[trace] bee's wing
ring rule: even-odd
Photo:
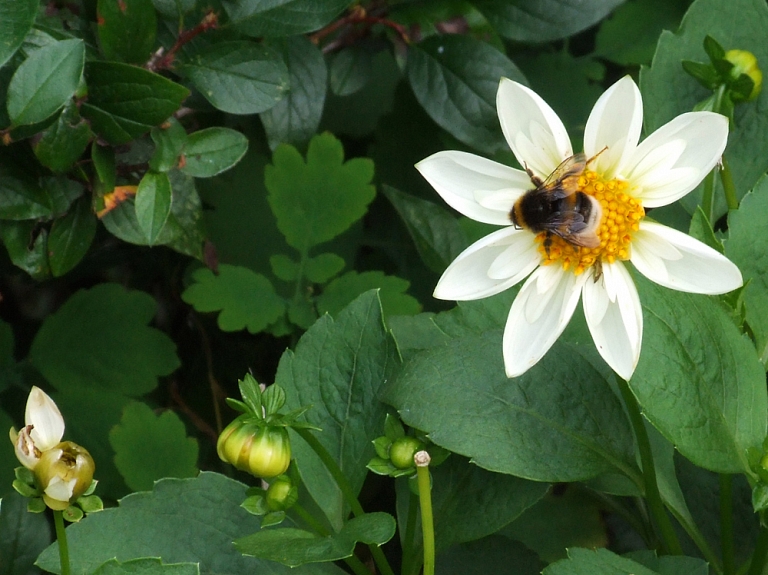
[[[578,182],[579,176],[583,173],[586,166],[586,157],[584,153],[577,153],[563,160],[553,172],[546,178],[540,188],[546,190],[553,199],[557,199],[569,196],[578,190]]]
[[[568,212],[557,212],[551,215],[544,224],[545,229],[557,235],[572,244],[579,246],[590,248],[597,248],[600,244],[600,239],[595,229],[588,229],[589,227],[581,213],[570,211]]]

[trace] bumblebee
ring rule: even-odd
[[[543,182],[526,164],[525,169],[535,188],[524,193],[515,203],[510,213],[510,218],[516,229],[527,229],[535,233],[545,232],[544,247],[548,256],[552,241],[553,233],[574,246],[593,248],[600,246],[600,239],[597,233],[601,222],[602,210],[600,203],[593,197],[578,191],[578,182],[587,165],[599,155],[602,151],[588,161],[582,152],[566,158]]]

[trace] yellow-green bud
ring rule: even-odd
[[[268,508],[272,511],[276,511],[285,510],[291,507],[298,500],[298,493],[291,480],[288,476],[282,476],[275,479],[269,486],[266,493],[266,501]]]
[[[240,416],[227,426],[219,437],[217,444],[217,453],[222,460],[235,466],[236,468],[261,478],[269,478],[277,476],[285,472],[290,464],[291,454],[290,442],[288,431],[283,427],[272,427],[250,420],[249,416]]]
[[[754,85],[752,91],[745,100],[748,101],[754,100],[759,94],[761,90],[762,80],[762,73],[758,65],[756,57],[749,51],[733,49],[735,50],[730,50],[725,53],[725,59],[735,66],[730,71],[732,79],[737,79],[741,74],[745,74],[753,81]],[[734,93],[734,99],[740,99]]]
[[[413,458],[415,453],[425,448],[424,444],[414,437],[408,436],[398,438],[394,441],[390,448],[389,454],[392,465],[399,469],[407,469],[414,466],[414,462]]]
[[[55,510],[64,510],[81,496],[91,485],[95,469],[94,460],[86,449],[70,441],[64,441],[42,453],[39,460],[34,469],[34,475],[43,493],[43,498],[47,506]]]

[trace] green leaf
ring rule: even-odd
[[[28,220],[16,222],[10,221],[4,221],[0,227],[0,235],[13,264],[26,272],[35,279],[44,279],[50,276],[47,254],[47,231],[37,229],[37,222]]]
[[[484,152],[491,153],[506,147],[496,113],[496,94],[501,76],[525,83],[525,79],[515,65],[503,54],[488,44],[468,36],[457,35],[433,36],[409,47],[408,60],[406,71],[410,84],[419,103],[436,123],[460,141]]]
[[[321,3],[314,0],[276,0],[266,3],[259,0],[223,0],[223,4],[230,20],[240,32],[253,37],[272,36],[287,36],[301,34],[319,29],[330,22],[349,5],[349,0],[325,0]]]
[[[373,176],[373,163],[367,158],[355,158],[344,162],[344,152],[341,142],[332,135],[327,133],[315,137],[310,141],[306,163],[294,147],[282,144],[274,152],[272,164],[265,168],[265,182],[269,193],[268,202],[277,219],[277,224],[289,245],[304,253],[314,246],[332,239],[346,230],[365,214],[368,205],[375,197],[375,189],[370,183]]]
[[[0,166],[0,220],[28,220],[53,216],[53,209],[50,198],[34,179],[19,169],[10,169]]]
[[[266,277],[243,267],[224,264],[219,267],[217,276],[207,268],[198,269],[193,275],[194,283],[183,292],[182,299],[193,306],[199,312],[221,311],[218,317],[218,326],[225,331],[237,331],[245,329],[252,333],[261,332],[285,313],[285,303],[275,292],[273,286]]]
[[[305,414],[307,422],[324,430],[316,436],[336,461],[356,493],[360,490],[367,472],[364,465],[376,454],[371,442],[382,433],[386,410],[378,397],[398,362],[393,343],[384,328],[380,305],[376,292],[371,291],[361,296],[339,314],[336,320],[327,315],[320,318],[300,339],[294,351],[286,350],[280,361],[275,380],[287,393],[286,409],[291,410],[310,403],[314,407]],[[304,441],[294,437],[292,443],[294,456],[303,481],[309,492],[336,529],[340,529],[347,514],[346,507],[338,487],[312,449]],[[355,410],[347,410],[348,405],[355,405]]]
[[[635,275],[645,317],[643,349],[638,366],[629,384],[650,421],[684,455],[699,466],[721,473],[738,473],[749,469],[745,451],[752,447],[760,447],[768,424],[768,399],[765,386],[765,373],[749,340],[737,330],[731,319],[717,299],[665,289]]]
[[[187,136],[186,132],[179,122],[174,118],[170,118],[166,126],[165,124],[151,129],[151,137],[155,145],[155,151],[150,159],[149,168],[156,172],[167,172],[177,166],[183,148],[187,140]]]
[[[705,213],[699,206],[691,219],[688,234],[710,247],[716,250],[722,254],[724,251],[723,243],[718,239]]]
[[[360,295],[372,289],[380,289],[379,295],[385,319],[394,315],[412,315],[421,312],[421,306],[417,300],[411,296],[404,293],[410,285],[408,281],[395,276],[388,276],[379,271],[371,271],[359,273],[351,271],[329,283],[317,299],[317,309],[320,314],[328,313],[335,316],[350,303]]]
[[[292,528],[266,529],[235,541],[235,547],[244,554],[274,561],[293,567],[311,563],[335,561],[352,556],[357,542],[382,545],[391,539],[396,529],[396,523],[390,514],[379,512],[373,512],[354,518],[345,523],[340,531],[327,537],[322,537],[308,531]]]
[[[3,495],[0,511],[0,557],[3,561],[0,565],[0,574],[5,575],[26,575],[34,569],[33,565],[37,557],[53,541],[53,533],[45,515],[28,513],[27,508],[28,499],[11,490]],[[3,490],[7,489],[8,484],[6,482]]]
[[[609,471],[637,479],[632,434],[620,403],[605,379],[580,352],[580,346],[558,342],[543,360],[522,376],[510,380],[505,375],[501,350],[502,330],[493,328],[492,322],[503,321],[508,312],[492,308],[505,299],[491,299],[425,320],[435,322],[443,339],[433,337],[413,344],[434,346],[409,354],[403,368],[390,382],[385,399],[399,410],[405,423],[426,432],[435,444],[472,458],[473,462],[487,469],[542,481],[573,481],[587,479]],[[401,350],[401,341],[396,330],[395,335]],[[445,343],[445,334],[452,338]]]
[[[60,216],[69,211],[71,205],[79,198],[83,196],[85,190],[82,184],[62,176],[41,178],[41,184],[43,189],[48,196],[50,205],[54,216]]]
[[[202,573],[257,573],[261,575],[341,575],[343,571],[334,567],[306,567],[292,571],[273,563],[244,556],[233,547],[232,541],[259,530],[259,519],[239,506],[245,498],[246,486],[224,476],[203,471],[196,479],[164,479],[156,483],[152,491],[133,494],[123,499],[118,506],[90,516],[67,529],[73,575],[89,575],[102,564],[114,558],[122,562],[137,558],[160,557],[169,563],[198,562]],[[60,573],[58,547],[54,544],[44,551],[38,560],[38,565],[47,572]]]
[[[473,5],[486,17],[493,28],[502,36],[517,41],[539,43],[565,38],[583,30],[598,22],[624,0],[473,0]]]
[[[764,234],[755,231],[762,229],[768,216],[768,179],[762,178],[751,192],[744,197],[738,210],[730,212],[728,222],[729,236],[725,246],[726,254],[740,269],[747,284],[742,295],[746,304],[746,319],[754,335],[758,355],[763,365],[768,365],[768,317],[765,312],[768,307],[768,240]]]
[[[624,557],[632,560],[662,575],[708,575],[709,571],[709,566],[704,560],[697,557],[673,556],[674,555],[659,556],[653,551],[645,550],[629,552]]]
[[[61,277],[76,266],[88,251],[95,236],[97,227],[97,219],[91,208],[90,199],[86,196],[77,201],[65,216],[56,220],[51,229],[48,240],[48,254],[51,271],[54,277]]]
[[[322,284],[338,274],[346,265],[345,260],[336,254],[327,252],[329,253],[322,253],[316,256],[307,258],[304,268],[304,272],[305,276],[310,282]]]
[[[278,254],[270,257],[270,266],[275,276],[284,281],[292,282],[297,280],[300,272],[299,263],[284,254]]]
[[[468,245],[467,239],[456,218],[451,215],[445,208],[436,204],[404,193],[390,186],[383,185],[382,190],[393,205],[404,222],[420,256],[426,265],[435,272],[442,273],[448,266]]]
[[[26,125],[38,123],[48,118],[65,105],[75,92],[79,84],[83,69],[85,53],[83,40],[72,39],[60,41],[37,50],[19,66],[12,78],[8,87],[7,106],[11,121],[14,126]]]
[[[655,571],[648,569],[636,562],[619,556],[606,549],[599,549],[591,550],[580,548],[570,548],[568,552],[568,558],[552,564],[545,568],[541,575],[594,575],[598,573],[616,575],[660,575]]]
[[[3,40],[0,44],[0,68],[4,65],[14,54],[21,45],[26,35],[31,29],[35,19],[39,5],[39,0],[0,0],[0,36]]]
[[[77,159],[83,154],[91,137],[91,131],[89,125],[82,119],[74,102],[70,102],[64,109],[55,122],[44,131],[34,148],[35,155],[42,164],[54,172],[65,172],[69,170]]]
[[[163,563],[160,558],[140,558],[120,563],[117,559],[112,559],[100,565],[97,569],[93,571],[93,575],[199,575],[200,571],[198,564],[194,562],[180,563]]]
[[[372,57],[370,52],[364,48],[353,46],[341,50],[334,56],[331,62],[329,80],[331,89],[336,95],[343,96],[351,95],[363,88],[371,76]]]
[[[241,133],[231,129],[222,127],[212,127],[192,133],[188,137],[183,151],[185,158],[185,163],[181,170],[191,176],[201,178],[211,177],[229,169],[242,159],[248,148],[248,139]]]
[[[327,87],[327,69],[322,53],[319,48],[308,39],[302,36],[293,36],[275,44],[275,48],[279,50],[288,69],[290,90],[276,105],[261,113],[260,117],[268,138],[269,144],[273,151],[280,142],[303,147],[316,132],[323,112]]]
[[[768,61],[768,44],[764,41],[768,24],[768,6],[759,0],[737,0],[723,4],[717,0],[697,0],[690,7],[677,34],[666,31],[661,34],[652,66],[641,70],[640,84],[643,100],[645,132],[650,133],[678,115],[692,110],[697,103],[711,95],[711,91],[707,90],[687,74],[681,72],[681,60],[705,61],[706,55],[702,44],[704,32],[723,43],[726,50],[737,49],[751,51],[762,65]],[[725,156],[731,169],[739,198],[751,189],[768,168],[768,132],[762,110],[768,107],[768,90],[763,90],[756,101],[737,107],[735,126],[731,127]],[[689,213],[693,213],[701,200],[701,185],[697,191],[684,197],[681,202]],[[727,206],[721,191],[715,190],[715,220],[727,212]]]
[[[12,383],[18,383],[19,377],[15,372],[16,364],[14,356],[15,343],[13,330],[10,324],[0,320],[0,391],[2,391]],[[3,479],[0,475],[0,482]]]
[[[251,42],[243,41],[228,41],[206,46],[205,49],[186,60],[179,68],[180,72],[187,76],[204,97],[217,109],[234,114],[251,114],[263,112],[274,106],[284,95],[288,88],[288,71],[279,53],[271,48]]]
[[[111,0],[98,0],[97,10],[98,16],[98,35],[101,48],[107,60],[113,60],[135,64],[144,64],[149,58],[154,48],[157,28],[157,19],[152,0],[132,0],[128,2]]]
[[[499,535],[495,535],[476,541],[452,547],[439,554],[436,558],[436,571],[442,575],[486,575],[490,573],[513,573],[517,575],[539,575],[544,565],[535,553],[521,544]]]
[[[187,436],[184,424],[173,411],[165,411],[157,416],[149,406],[140,402],[131,402],[124,409],[121,421],[109,432],[109,440],[115,452],[115,464],[125,480],[127,486],[134,491],[151,490],[154,482],[165,477],[193,477],[197,475],[198,444],[196,439]]]
[[[641,64],[650,65],[659,36],[663,30],[676,30],[689,4],[683,0],[634,0],[620,5],[601,25],[595,39],[595,55],[624,66]]]
[[[122,144],[137,138],[163,122],[179,108],[182,102],[190,93],[187,89],[159,75],[131,65],[114,62],[91,61],[85,67],[85,77],[88,88],[88,100],[82,104],[80,109],[82,116],[90,121],[92,130],[113,145]]]
[[[143,233],[147,244],[151,246],[155,244],[163,229],[171,212],[172,192],[170,181],[166,173],[157,173],[149,171],[143,175],[138,187],[135,199],[135,211],[138,223]]]
[[[116,165],[115,150],[110,146],[101,146],[94,140],[91,149],[91,158],[99,181],[101,185],[101,190],[102,194],[111,193],[115,187],[116,177]]]
[[[72,296],[54,313],[47,317],[32,343],[29,360],[53,386],[60,390],[86,385],[112,390],[131,396],[143,395],[156,387],[158,377],[170,374],[179,364],[173,342],[163,333],[147,325],[155,315],[157,302],[145,293],[126,290],[119,285],[106,283],[87,290],[80,290]]]
[[[196,0],[153,0],[153,3],[157,11],[166,16],[174,20],[178,21],[179,16],[182,16],[195,9]]]

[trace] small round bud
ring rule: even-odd
[[[417,467],[428,467],[431,461],[431,458],[428,452],[423,450],[417,452],[414,456],[414,462]]]
[[[390,447],[389,454],[390,460],[393,466],[399,469],[407,469],[413,467],[414,463],[413,460],[414,454],[424,448],[424,444],[414,437],[408,436],[404,436],[395,440]]]
[[[753,82],[753,88],[749,95],[745,98],[735,93],[731,95],[734,100],[739,100],[750,101],[755,99],[759,94],[761,90],[762,80],[762,73],[758,65],[757,59],[751,52],[743,50],[730,50],[725,53],[725,59],[735,66],[730,71],[731,77],[735,80],[743,74],[747,75]]]
[[[95,467],[94,460],[86,449],[70,441],[65,441],[42,453],[38,462],[34,469],[34,475],[43,493],[43,498],[47,506],[55,510],[63,510],[85,493],[92,483]]]
[[[291,455],[290,441],[287,429],[283,427],[272,427],[256,421],[245,415],[241,415],[226,427],[219,437],[217,444],[217,453],[222,460],[233,465],[238,469],[248,472],[257,477],[268,478],[280,475],[286,471],[290,463]]]
[[[269,486],[266,493],[266,502],[270,511],[279,511],[289,509],[298,499],[298,493],[289,477],[285,476],[280,476],[273,481]]]

